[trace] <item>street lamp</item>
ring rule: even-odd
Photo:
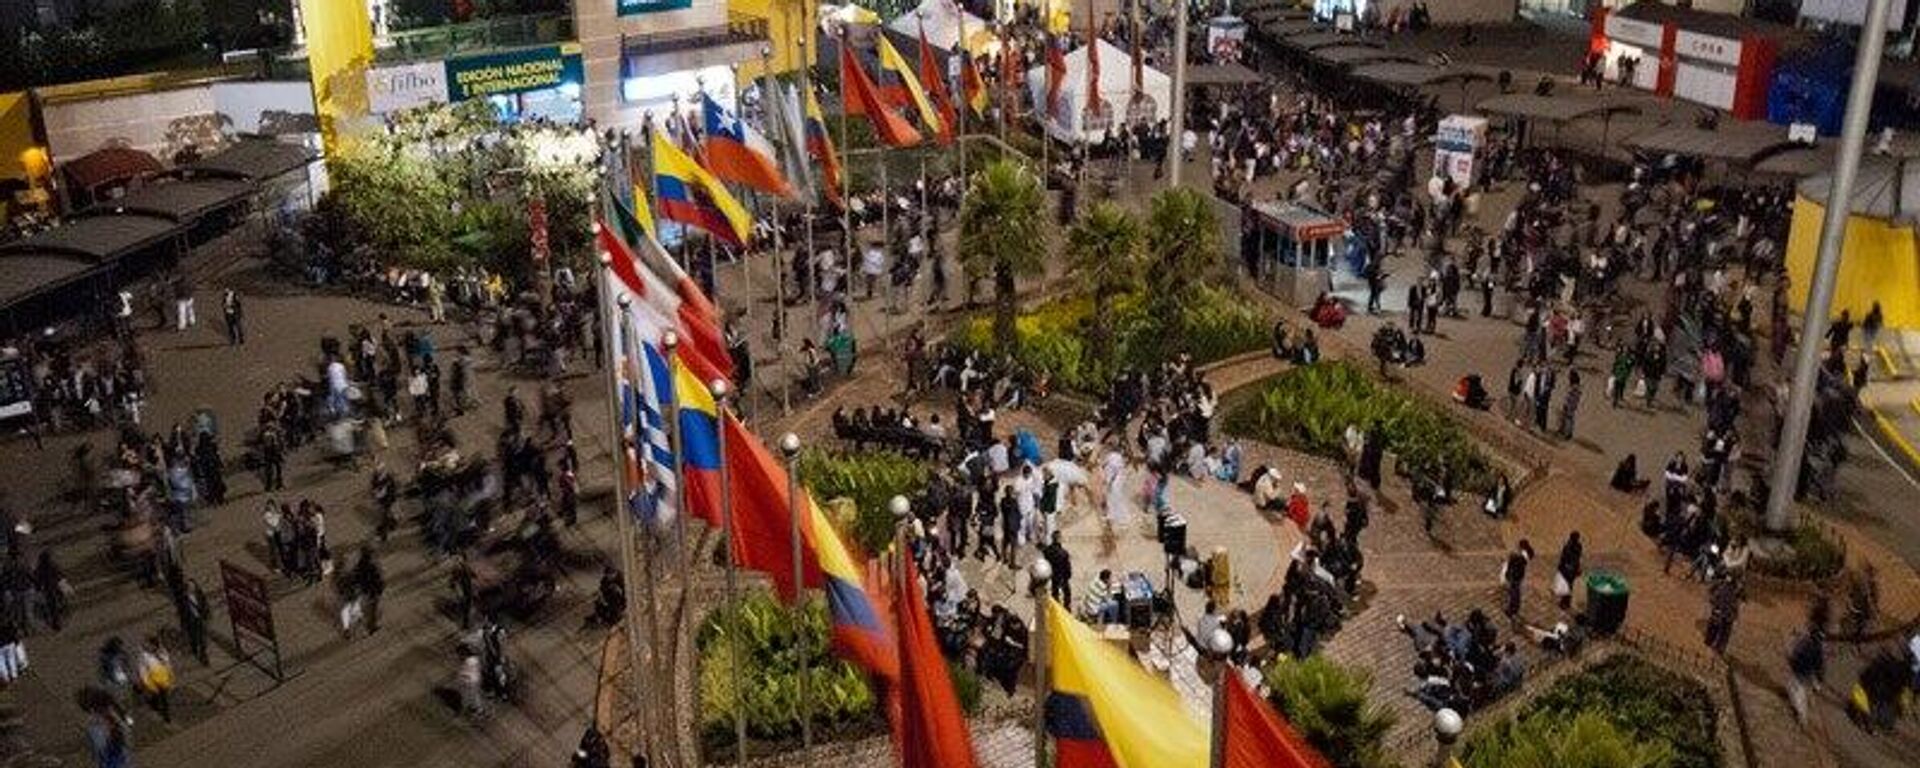
[[[1035,690],[1034,695],[1036,703],[1033,722],[1034,768],[1047,768],[1046,729],[1046,702],[1050,689],[1047,666],[1049,633],[1047,619],[1048,588],[1053,574],[1053,567],[1042,557],[1034,560],[1027,568],[1028,588],[1034,604],[1033,654]]]
[[[1461,714],[1450,708],[1441,708],[1433,714],[1432,728],[1437,744],[1437,748],[1433,764],[1437,768],[1442,768],[1447,764],[1453,745],[1463,730],[1464,724]]]

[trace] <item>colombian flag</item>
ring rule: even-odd
[[[750,239],[751,219],[747,211],[726,189],[720,180],[664,137],[654,131],[653,154],[656,187],[662,214],[667,219],[700,228],[736,246],[742,246]]]
[[[701,381],[677,354],[672,362],[672,398],[678,405],[677,425],[680,433],[681,482],[686,484],[685,492],[688,510],[693,516],[717,527],[722,522],[720,486],[721,454],[719,428],[719,410],[708,385]]]
[[[823,111],[814,93],[810,91],[806,94],[805,111],[806,151],[820,163],[825,184],[825,193],[828,200],[837,207],[844,206],[840,168],[834,145],[825,125]]]
[[[793,197],[793,188],[779,169],[776,151],[763,135],[703,93],[704,159],[715,175],[721,178],[741,183],[765,193],[782,197]]]
[[[1209,763],[1210,738],[1207,726],[1190,712],[1178,693],[1165,681],[1150,674],[1124,652],[1111,646],[1054,600],[1048,598],[1046,616],[1050,642],[1051,688],[1043,708],[1047,734],[1055,739],[1058,768],[1163,768],[1203,766]]]
[[[841,538],[824,512],[806,490],[800,500],[806,526],[803,546],[811,549],[819,565],[821,585],[826,594],[834,648],[843,657],[880,678],[892,682],[900,676],[900,661],[891,631],[892,618],[881,613],[884,604],[876,600],[851,549]]]
[[[922,123],[937,136],[942,143],[951,141],[952,134],[941,114],[935,108],[909,64],[883,33],[877,37],[880,67],[884,77],[889,76],[897,80],[907,99],[906,103],[914,108]]]

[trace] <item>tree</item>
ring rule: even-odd
[[[1010,352],[1015,344],[1016,278],[1042,273],[1047,245],[1047,232],[1043,225],[1044,194],[1038,178],[1022,165],[1003,159],[991,162],[975,174],[962,210],[959,255],[969,279],[991,274],[994,286],[994,337],[997,348]]]
[[[1302,660],[1281,657],[1265,670],[1265,677],[1273,702],[1279,710],[1309,742],[1337,768],[1380,768],[1391,764],[1384,750],[1384,739],[1396,719],[1393,714],[1370,703],[1371,676],[1366,671],[1345,668],[1320,656],[1312,656]]]
[[[1471,768],[1665,768],[1673,763],[1674,752],[1666,742],[1658,740],[1639,740],[1616,726],[1604,715],[1595,711],[1584,711],[1569,719],[1559,713],[1539,711],[1505,727],[1488,738],[1471,744],[1465,762]]]
[[[1093,311],[1090,319],[1089,336],[1092,359],[1103,366],[1111,360],[1113,335],[1111,303],[1114,298],[1138,290],[1141,270],[1140,250],[1144,237],[1139,221],[1115,203],[1104,201],[1095,204],[1083,213],[1068,232],[1066,250],[1071,267],[1090,285],[1093,301]]]
[[[1163,307],[1180,302],[1222,260],[1223,248],[1216,215],[1209,200],[1194,189],[1179,187],[1160,192],[1151,199],[1147,224],[1149,253],[1151,262],[1148,272],[1152,299]]]

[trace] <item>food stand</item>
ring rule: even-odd
[[[1434,175],[1449,178],[1461,187],[1472,188],[1480,169],[1477,162],[1478,154],[1486,144],[1489,121],[1484,117],[1460,115],[1451,115],[1439,122],[1434,140]]]
[[[1267,201],[1253,204],[1247,240],[1243,245],[1243,260],[1249,272],[1263,288],[1298,306],[1310,305],[1320,294],[1331,290],[1331,275],[1349,227],[1345,221],[1305,204],[1281,201]]]

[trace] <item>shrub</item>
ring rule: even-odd
[[[1532,701],[1518,717],[1468,741],[1464,752],[1467,764],[1475,768],[1511,765],[1502,761],[1520,741],[1553,741],[1543,736],[1563,737],[1570,734],[1543,734],[1539,725],[1527,725],[1531,719],[1565,722],[1587,714],[1602,720],[1631,742],[1660,746],[1668,759],[1656,762],[1570,763],[1566,765],[1620,766],[1630,768],[1644,765],[1674,768],[1717,768],[1723,761],[1716,736],[1716,710],[1703,686],[1632,656],[1621,654],[1558,682]]]
[[[822,602],[814,599],[798,609],[782,605],[768,593],[756,593],[743,598],[735,609],[722,608],[711,615],[696,638],[701,660],[699,714],[700,731],[710,753],[733,743],[733,714],[743,708],[749,739],[777,742],[797,738],[800,731],[800,637],[805,637],[811,712],[816,732],[872,730],[879,722],[874,696],[861,672],[831,654],[827,616]],[[745,662],[738,674],[741,687],[737,698],[734,689],[736,657]],[[737,636],[738,644],[729,641],[730,634]]]
[[[977,715],[980,711],[983,692],[982,680],[975,671],[957,662],[949,660],[948,668],[955,693],[963,713],[969,716]]]
[[[816,450],[804,451],[799,462],[799,478],[813,491],[816,499],[824,503],[843,498],[851,501],[855,509],[851,520],[840,521],[864,553],[875,553],[886,549],[892,542],[896,523],[887,504],[896,494],[912,498],[924,489],[928,480],[928,471],[924,465],[899,453],[880,451],[834,453]]]
[[[1787,546],[1782,553],[1764,557],[1754,557],[1753,567],[1756,572],[1775,578],[1798,581],[1818,581],[1828,579],[1841,573],[1845,566],[1846,554],[1840,543],[1831,539],[1823,528],[1803,518],[1783,539]],[[1735,509],[1727,516],[1731,532],[1751,536],[1762,536],[1765,532],[1751,510]]]
[[[1475,748],[1465,764],[1474,768],[1667,768],[1673,765],[1673,753],[1665,743],[1639,741],[1596,712],[1584,711],[1569,719],[1548,712],[1536,712],[1502,730],[1498,738],[1490,739]]]
[[[1393,714],[1368,701],[1372,675],[1363,669],[1343,667],[1321,656],[1312,656],[1302,660],[1282,657],[1265,669],[1265,681],[1271,692],[1270,697],[1277,708],[1310,743],[1337,768],[1377,768],[1390,765],[1384,749],[1384,739],[1396,720]]]
[[[1378,430],[1387,447],[1405,464],[1422,467],[1449,468],[1459,488],[1480,493],[1491,488],[1495,479],[1491,460],[1446,412],[1412,395],[1375,381],[1359,368],[1345,361],[1329,361],[1289,370],[1268,381],[1258,395],[1229,411],[1225,423],[1230,431],[1267,442],[1331,458],[1344,457],[1344,431],[1349,424],[1368,430]]]
[[[1172,317],[1155,313],[1143,292],[1116,297],[1109,311],[1115,338],[1113,360],[1094,360],[1089,332],[1093,303],[1090,297],[1077,295],[1049,302],[1016,318],[1015,359],[1024,366],[1050,373],[1054,386],[1080,392],[1104,394],[1111,379],[1123,368],[1149,369],[1186,351],[1198,365],[1266,348],[1271,318],[1231,289],[1202,284],[1189,290],[1190,299],[1180,303]],[[991,322],[985,318],[976,318],[963,327],[953,341],[971,350],[992,350]]]

